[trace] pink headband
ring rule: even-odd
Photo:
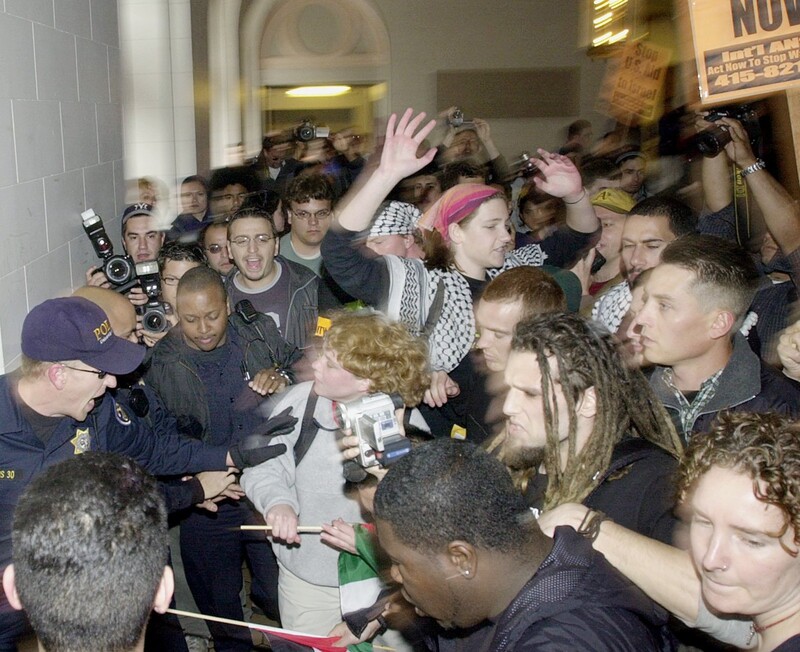
[[[423,214],[418,223],[419,227],[429,230],[436,229],[448,245],[450,241],[448,227],[452,224],[458,223],[470,215],[483,203],[489,198],[500,195],[500,190],[481,184],[471,184],[467,183],[457,185],[447,191]]]

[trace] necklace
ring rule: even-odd
[[[748,647],[757,633],[760,634],[771,628],[780,624],[800,613],[800,609],[799,609],[776,621],[766,625],[760,626],[753,622],[751,626],[747,643]]]

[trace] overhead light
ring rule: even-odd
[[[286,91],[285,94],[290,97],[330,97],[342,95],[351,91],[351,87],[344,85],[334,85],[332,86],[309,86],[297,87]]]
[[[613,44],[623,40],[628,37],[629,29],[625,29],[612,36],[608,40],[608,44]]]

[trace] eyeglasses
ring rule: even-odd
[[[103,371],[99,371],[95,370],[78,368],[68,365],[61,363],[61,366],[72,370],[79,371],[96,375],[101,380],[107,377],[110,373]]]
[[[168,286],[175,286],[178,284],[180,279],[178,277],[170,276],[162,276],[161,278],[163,283]]]
[[[239,247],[248,247],[251,241],[251,237],[242,235],[243,236],[238,236],[230,240],[231,243]],[[275,238],[266,234],[260,234],[253,237],[257,246],[264,246],[266,245]]]
[[[309,220],[312,216],[318,221],[324,220],[330,217],[333,212],[329,209],[324,209],[312,213],[303,210],[297,211],[292,210],[291,212],[296,218],[304,221]]]
[[[205,246],[205,251],[207,251],[213,254],[218,254],[222,252],[224,248],[227,248],[223,245],[217,244],[212,244],[206,247]]]

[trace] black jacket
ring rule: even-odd
[[[677,520],[673,514],[674,500],[674,477],[677,467],[677,459],[655,444],[641,438],[627,438],[618,443],[614,448],[608,468],[603,472],[599,483],[583,502],[586,506],[603,512],[613,521],[635,532],[671,545]],[[531,507],[541,508],[547,486],[547,475],[537,474],[531,481],[526,492],[526,499]]]
[[[439,652],[604,652],[638,652],[675,649],[666,628],[666,613],[610,565],[601,554],[593,550],[590,542],[568,527],[560,527],[555,530],[553,548],[534,575],[502,613],[464,638],[456,633],[442,633],[433,649]]]
[[[179,430],[183,433],[209,442],[211,417],[204,387],[194,365],[186,356],[179,323],[154,348],[145,377],[146,382],[155,389],[168,409],[177,419]],[[242,357],[251,376],[266,368],[276,367],[290,372],[292,365],[302,357],[302,352],[282,338],[273,320],[265,315],[259,314],[255,322],[247,324],[235,312],[228,319],[228,336],[232,345],[240,349]]]
[[[319,277],[309,269],[281,256],[276,256],[275,261],[280,263],[284,271],[288,273],[290,299],[286,323],[283,327],[285,338],[288,342],[302,349],[307,347],[307,341],[316,331],[318,315],[318,293]],[[230,294],[230,285],[239,271],[235,266],[223,280]]]
[[[797,386],[784,376],[762,362],[750,348],[743,336],[737,334],[734,338],[733,353],[720,377],[716,392],[687,432],[682,431],[679,415],[679,404],[673,390],[664,379],[665,367],[657,367],[649,380],[656,395],[666,408],[679,434],[686,441],[694,434],[708,431],[717,413],[723,410],[755,412],[773,412],[797,418],[800,414],[800,391]]]
[[[4,374],[0,378],[0,468],[3,472],[0,484],[0,569],[11,562],[11,528],[14,509],[23,491],[39,473],[56,463],[88,450],[117,452],[133,459],[153,475],[167,475],[193,473],[205,470],[222,470],[226,468],[227,446],[206,446],[168,431],[155,435],[149,424],[118,403],[109,392],[104,394],[84,421],[79,422],[70,417],[63,416],[45,444],[25,417],[14,389],[15,380]]]

